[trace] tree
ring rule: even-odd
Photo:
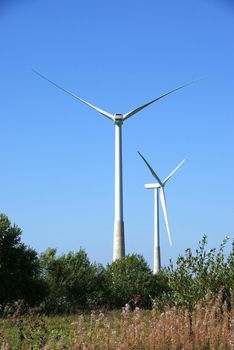
[[[184,256],[179,256],[176,261],[176,267],[174,268],[172,261],[168,268],[163,271],[167,277],[169,286],[171,290],[165,297],[165,302],[179,306],[186,306],[190,311],[194,308],[196,301],[205,297],[208,292],[217,293],[222,290],[223,299],[229,299],[234,288],[234,243],[233,241],[231,253],[225,259],[224,249],[228,239],[226,237],[222,242],[218,251],[214,248],[206,252],[207,236],[204,236],[201,242],[199,242],[199,246],[194,255],[190,248],[186,250]]]
[[[140,295],[142,298],[142,306],[149,307],[151,303],[151,299],[158,295],[159,291],[163,289],[164,290],[162,279],[161,280],[156,276],[153,275],[151,270],[148,265],[144,259],[141,255],[133,254],[120,259],[115,261],[111,264],[107,266],[106,271],[108,277],[110,292],[110,301],[112,307],[121,307],[136,295]]]
[[[46,299],[45,310],[48,313],[54,313],[75,312],[79,310],[94,308],[101,306],[105,303],[105,281],[104,270],[101,265],[91,264],[85,251],[81,249],[77,252],[72,252],[56,257],[56,249],[49,249],[41,255],[40,262],[42,269],[42,275],[49,289],[49,294]]]
[[[43,296],[44,292],[43,293],[44,287],[42,281],[39,277],[40,273],[40,269],[39,262],[36,251],[28,247],[20,241],[22,232],[20,228],[15,225],[12,226],[7,216],[3,214],[0,214],[0,291],[0,300],[1,310],[3,311],[6,304],[14,301],[20,299],[24,300],[31,305],[40,300]]]

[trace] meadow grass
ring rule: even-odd
[[[64,317],[43,317],[31,314],[23,317],[14,317],[0,320],[0,349],[5,350],[9,349],[26,350],[34,349],[49,350],[55,349],[94,350],[188,350],[234,350],[234,307],[233,302],[229,305],[222,301],[219,294],[215,297],[209,296],[204,300],[197,303],[194,311],[190,313],[186,308],[166,307],[162,310],[155,309],[148,311],[137,309],[133,312],[93,312],[89,314],[83,314]]]

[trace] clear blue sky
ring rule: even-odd
[[[0,211],[4,213],[23,230],[22,241],[41,252],[48,247],[57,247],[59,254],[84,247],[91,260],[105,264],[111,261],[114,209],[114,126],[110,121],[52,86],[32,73],[31,68],[35,68],[53,80],[94,104],[112,113],[119,112],[124,113],[183,83],[203,76],[207,78],[172,95],[152,105],[127,121],[123,127],[124,213],[126,244],[126,253],[141,253],[152,267],[153,229],[153,191],[145,190],[144,184],[153,180],[151,175],[138,155],[137,150],[141,151],[160,177],[164,177],[185,157],[186,162],[169,182],[166,191],[173,246],[169,246],[163,220],[161,220],[161,236],[163,264],[167,264],[170,257],[175,258],[188,247],[195,248],[204,233],[208,234],[210,246],[218,246],[226,234],[233,238],[234,158],[234,109],[233,105],[234,57],[234,7],[230,1],[194,0],[137,1],[129,0],[108,1],[45,0],[1,1],[0,6],[0,101],[1,135],[0,139],[1,159],[0,182]]]

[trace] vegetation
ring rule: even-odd
[[[56,257],[56,249],[49,249],[40,256],[41,275],[47,286],[47,295],[44,301],[44,312],[50,314],[69,313],[73,313],[79,310],[86,310],[100,307],[105,304],[107,297],[107,284],[105,280],[105,276],[104,269],[101,265],[91,264],[84,250],[80,249],[77,253],[70,252],[66,255],[61,255],[60,257]]]
[[[234,349],[234,241],[230,253],[223,253],[228,239],[225,238],[219,249],[206,250],[207,236],[203,237],[194,255],[190,248],[172,264],[163,269],[155,276],[142,256],[134,254],[104,266],[90,262],[84,249],[57,257],[55,249],[49,249],[39,256],[36,251],[21,242],[21,230],[16,225],[12,225],[6,215],[0,214],[0,310],[2,318],[0,322],[0,349],[99,349],[196,349]]]
[[[23,299],[30,305],[34,305],[42,300],[45,290],[45,286],[43,281],[40,276],[40,266],[36,251],[24,245],[21,241],[20,237],[22,232],[16,225],[11,226],[9,219],[4,215],[0,213],[0,294],[0,315],[4,312],[6,306],[19,299]]]
[[[232,350],[234,345],[234,307],[232,299],[230,311],[226,303],[222,303],[220,293],[213,297],[210,293],[203,301],[197,302],[191,315],[186,308],[166,307],[161,311],[156,308],[150,311],[144,311],[136,308],[134,312],[112,312],[105,313],[99,312],[86,315],[64,317],[41,317],[31,314],[0,321],[1,331],[0,345],[2,350],[17,349],[28,350],[33,349],[50,350],[54,349],[105,350],[127,350],[131,349],[142,350],[167,350],[171,349],[202,350]]]
[[[232,244],[232,249],[229,255],[225,259],[224,249],[228,239],[226,237],[221,244],[219,250],[213,249],[206,251],[207,238],[205,235],[200,243],[199,241],[199,247],[193,256],[191,249],[187,249],[184,256],[179,256],[176,262],[176,267],[174,267],[172,261],[169,267],[162,272],[167,279],[169,290],[161,296],[161,303],[163,304],[167,303],[171,305],[180,306],[185,306],[191,311],[193,310],[196,302],[205,297],[206,294],[210,292],[215,294],[222,290],[222,298],[230,303],[231,294],[234,289],[234,240]]]

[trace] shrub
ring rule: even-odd
[[[20,241],[22,232],[16,225],[12,225],[6,215],[0,213],[0,294],[0,312],[4,313],[5,307],[10,304],[19,299],[23,299],[32,306],[42,299],[44,295],[44,284],[40,276],[40,267],[38,257],[36,251],[28,247]]]
[[[231,292],[234,288],[234,243],[233,241],[231,253],[225,259],[224,249],[228,239],[226,237],[221,244],[218,251],[214,248],[207,251],[205,249],[207,242],[207,238],[205,235],[200,243],[199,241],[199,246],[194,255],[192,253],[190,248],[186,250],[184,256],[179,256],[176,262],[176,267],[174,268],[172,261],[168,268],[163,271],[163,272],[168,280],[168,284],[170,291],[162,296],[163,302],[178,306],[184,306],[191,310],[193,309],[197,300],[204,298],[208,292],[217,293],[221,290],[223,299],[226,299],[229,304]]]

